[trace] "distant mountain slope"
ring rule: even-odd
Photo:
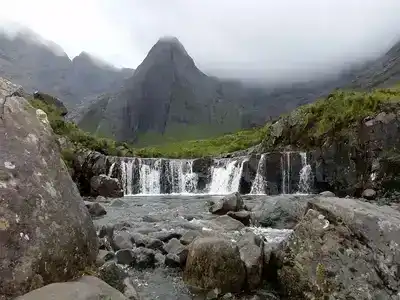
[[[133,76],[125,82],[124,88],[118,93],[100,101],[94,105],[80,122],[80,126],[88,130],[93,129],[93,124],[97,125],[96,132],[101,135],[112,136],[119,140],[128,140],[147,143],[156,143],[169,138],[173,139],[204,138],[241,128],[241,111],[237,102],[234,98],[226,98],[222,92],[223,87],[217,79],[207,76],[199,70],[180,42],[175,38],[167,37],[159,40],[152,48],[142,63],[136,70]]]
[[[27,91],[31,92],[37,90],[51,94],[58,97],[65,103],[68,108],[73,108],[78,104],[84,102],[85,97],[97,97],[98,94],[115,91],[120,88],[124,79],[130,77],[134,71],[130,69],[117,69],[104,63],[100,63],[88,54],[83,52],[71,61],[64,51],[57,45],[49,41],[45,41],[39,36],[27,29],[22,30],[11,37],[0,31],[0,76],[7,78],[23,86]]]

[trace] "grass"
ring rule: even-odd
[[[368,116],[374,117],[377,113],[383,111],[388,113],[394,111],[399,108],[400,96],[400,87],[398,86],[388,89],[378,89],[368,92],[340,91],[336,91],[324,99],[318,100],[314,103],[300,107],[288,115],[281,117],[277,123],[271,126],[263,140],[264,151],[290,145],[297,148],[308,149],[339,140],[344,140],[350,143],[355,141],[358,137],[357,132],[360,127],[361,122]]]
[[[289,145],[293,147],[305,150],[335,141],[354,142],[358,137],[357,132],[364,117],[374,116],[379,112],[384,111],[389,113],[399,108],[400,98],[400,84],[390,89],[377,89],[369,92],[335,91],[326,98],[318,100],[314,103],[302,106],[291,113],[283,116],[274,124],[268,123],[263,127],[240,131],[209,139],[175,142],[151,147],[137,148],[127,143],[119,143],[107,138],[102,138],[86,132],[77,127],[74,123],[68,122],[63,119],[58,108],[36,99],[29,99],[33,106],[42,109],[47,113],[51,126],[56,134],[67,137],[74,149],[64,149],[63,153],[66,160],[70,160],[76,150],[85,149],[97,151],[106,155],[122,156],[156,157],[179,158],[191,158],[220,155],[246,149],[262,143],[263,151],[272,151]]]

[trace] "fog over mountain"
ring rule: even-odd
[[[44,0],[30,1],[17,0],[11,1],[1,0],[0,21],[3,25],[9,21],[18,22],[29,27],[44,37],[60,45],[71,58],[85,51],[117,66],[136,68],[144,59],[148,51],[161,36],[168,35],[177,36],[200,69],[207,73],[223,77],[250,79],[256,78],[265,81],[278,81],[282,79],[305,80],[327,74],[332,74],[352,63],[374,58],[386,52],[399,38],[400,19],[398,15],[400,4],[398,0],[377,1],[373,0],[328,0],[324,1],[306,0],[299,2],[288,0],[278,1],[268,0],[228,1],[196,0],[192,1],[176,0],[167,1],[157,0],[142,1],[138,0],[103,1],[91,0],[49,1]]]

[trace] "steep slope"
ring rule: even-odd
[[[101,101],[93,106],[79,124],[88,130],[95,122],[98,134],[114,137],[118,140],[130,140],[144,144],[161,142],[161,140],[176,139],[201,138],[213,136],[229,131],[234,131],[240,128],[240,112],[238,105],[231,99],[225,98],[221,90],[221,83],[217,80],[207,76],[199,70],[180,42],[176,38],[166,37],[159,40],[152,48],[145,59],[119,93]],[[103,116],[97,124],[99,115]]]
[[[26,91],[31,92],[37,90],[57,96],[65,103],[68,108],[73,108],[77,105],[85,101],[85,98],[95,98],[100,94],[107,92],[114,91],[120,88],[124,79],[132,76],[133,70],[127,69],[120,70],[105,64],[101,64],[92,57],[86,53],[82,53],[71,61],[65,52],[57,45],[42,38],[28,29],[23,29],[12,36],[0,31],[0,75],[13,81],[23,86]]]

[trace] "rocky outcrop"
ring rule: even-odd
[[[189,251],[184,273],[184,279],[187,284],[194,287],[206,290],[211,290],[215,288],[221,289],[222,293],[233,292],[240,292],[244,286],[246,277],[246,273],[244,265],[240,259],[240,255],[238,247],[228,240],[219,238],[209,237],[195,239],[189,247]]]
[[[278,275],[278,280],[285,296],[291,299],[323,299],[330,296],[336,299],[396,299],[400,291],[400,285],[397,274],[400,264],[400,255],[398,247],[400,240],[400,212],[386,206],[379,207],[375,205],[357,200],[328,197],[318,197],[309,203],[309,209],[304,217],[295,228],[291,237],[276,254],[279,262]]]
[[[236,192],[236,193],[231,194],[226,196],[221,199],[216,199],[211,202],[209,211],[214,214],[217,214],[222,215],[227,213],[230,211],[236,212],[243,209],[244,207],[244,203],[242,198],[240,194]]]
[[[98,248],[95,229],[84,203],[68,172],[67,168],[60,156],[58,147],[47,117],[43,111],[34,109],[23,97],[11,97],[6,101],[4,118],[0,122],[0,197],[2,205],[0,211],[0,294],[10,297],[20,295],[39,286],[57,281],[71,280],[80,270],[95,262]],[[0,78],[0,98],[12,93],[17,87]]]
[[[120,183],[118,179],[109,177],[109,176],[102,174],[98,176],[93,176],[90,181],[91,193],[92,197],[100,196],[112,198],[119,198],[124,196],[124,193]]]
[[[91,276],[85,276],[73,282],[58,283],[54,283],[35,290],[16,299],[17,300],[51,300],[55,299],[60,300],[69,300],[73,299],[78,300],[106,299],[119,300],[129,300],[123,294],[98,278]]]

